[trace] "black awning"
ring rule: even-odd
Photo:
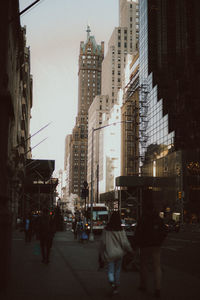
[[[176,181],[176,178],[174,177],[159,177],[143,176],[139,176],[135,175],[137,176],[120,176],[116,178],[116,186],[123,187],[166,187],[175,185]]]
[[[44,182],[49,180],[51,177],[55,168],[55,160],[41,160],[37,159],[33,160],[34,159],[28,159],[26,162],[25,170],[26,177],[28,180],[29,181],[37,181],[39,180]]]
[[[38,184],[37,183],[27,184],[25,187],[25,192],[28,193],[35,194],[39,193],[44,194],[49,194],[53,193],[56,189],[57,183],[58,185],[58,179],[57,182],[50,183],[44,184],[40,184],[42,183]]]

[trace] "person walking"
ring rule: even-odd
[[[165,239],[167,235],[167,228],[164,223],[163,219],[160,217],[158,212],[154,206],[153,201],[148,201],[144,204],[142,217],[139,220],[136,229],[134,237],[134,244],[140,248],[140,281],[139,290],[145,292],[147,289],[148,264],[151,259],[153,264],[153,269],[155,284],[155,290],[154,295],[157,299],[161,297],[161,278],[162,274],[161,269],[161,246]]]
[[[81,236],[83,232],[83,228],[84,230],[83,226],[83,222],[81,218],[79,216],[79,219],[76,225],[77,238],[80,243],[81,241]]]
[[[53,238],[56,231],[56,225],[52,215],[50,215],[49,211],[46,207],[44,210],[43,208],[42,215],[39,217],[38,222],[38,237],[40,241],[40,245],[42,257],[42,262],[48,264],[49,262],[50,251],[52,246]]]
[[[25,241],[26,243],[30,243],[32,238],[32,216],[30,212],[29,214],[28,214],[25,216],[23,224],[25,236]]]
[[[74,239],[77,240],[77,219],[75,218],[72,222],[72,228],[74,235]]]
[[[99,263],[102,268],[102,262],[108,263],[107,264],[108,280],[112,288],[112,294],[118,294],[119,290],[120,282],[120,276],[122,260],[124,254],[128,252],[132,253],[133,251],[131,246],[127,238],[126,234],[121,225],[121,220],[119,212],[114,211],[111,215],[108,223],[102,234],[102,237],[100,245],[99,254]]]

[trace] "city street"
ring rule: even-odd
[[[73,239],[73,234],[70,230],[56,233],[52,250],[50,264],[46,265],[42,264],[39,250],[39,243],[35,239],[29,244],[25,244],[23,233],[16,231],[13,235],[13,242],[12,261],[11,265],[12,273],[7,295],[4,298],[8,300],[40,300],[89,299],[109,299],[110,288],[108,284],[105,270],[98,270],[97,256],[98,250],[98,238],[92,243],[87,243],[83,244]],[[163,259],[164,263],[163,272],[163,282],[162,299],[196,299],[199,294],[200,277],[198,269],[199,261],[195,263],[195,259],[199,259],[198,255],[200,247],[200,241],[198,235],[194,240],[189,242],[189,237],[184,233],[178,234],[170,234],[163,247]],[[148,293],[143,294],[137,290],[139,279],[139,274],[135,271],[121,272],[121,282],[120,295],[114,296],[115,299],[153,299],[153,286],[152,273],[150,273],[150,279]]]
[[[200,268],[199,270],[200,262],[200,255],[199,257],[200,249],[200,232],[180,232],[178,233],[169,233],[168,237],[163,246],[163,263],[168,266],[172,267],[177,270],[196,276],[200,279]]]

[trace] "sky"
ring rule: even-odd
[[[109,39],[114,29],[119,24],[118,17],[118,0],[41,0],[38,4],[21,16],[21,25],[26,27],[27,46],[30,47],[31,59],[31,73],[33,77],[33,105],[31,113],[31,136],[41,128],[50,123],[50,125],[31,138],[32,154],[32,159],[50,159],[55,160],[55,170],[57,171],[64,168],[64,145],[66,135],[71,134],[74,126],[77,113],[78,103],[78,63],[80,44],[81,41],[86,41],[86,28],[89,23],[91,30],[91,35],[94,35],[97,43],[105,42],[105,55]],[[36,0],[19,0],[21,11]]]

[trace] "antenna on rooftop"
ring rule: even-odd
[[[86,29],[87,35],[87,39],[89,39],[91,30],[90,27],[89,22],[87,25],[87,31]]]

